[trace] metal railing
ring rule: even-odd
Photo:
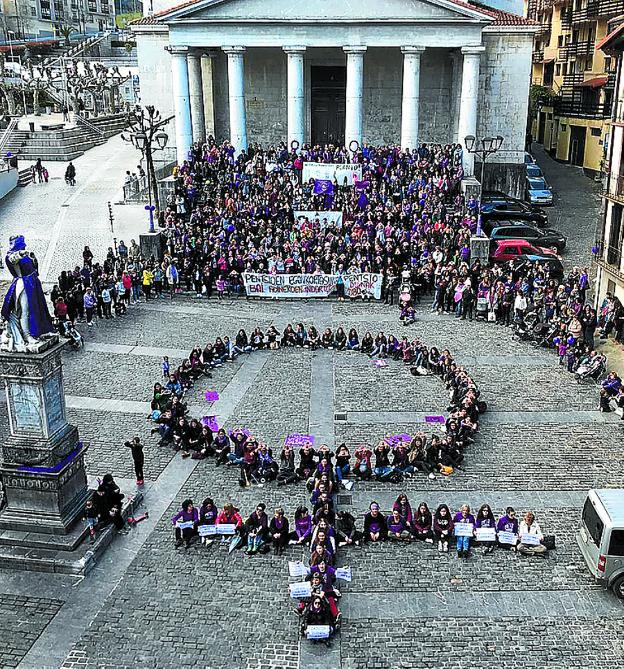
[[[543,62],[544,58],[544,51],[545,50],[541,49],[539,50],[535,50],[532,57],[533,63],[539,63]]]
[[[561,98],[554,103],[557,114],[564,116],[569,116],[573,117],[603,119],[611,116],[611,104],[603,102],[595,102],[564,98]]]
[[[607,175],[605,189],[602,193],[603,197],[619,202],[624,204],[624,175]]]
[[[79,114],[74,112],[74,116],[77,123],[81,123],[88,129],[104,138],[106,134],[99,128],[95,125],[91,123],[85,118]]]
[[[589,54],[593,53],[595,42],[594,40],[584,40],[569,43],[558,48],[558,55],[560,60],[566,60],[572,56],[584,54]]]
[[[4,150],[4,149],[10,138],[12,133],[17,126],[18,122],[18,118],[12,118],[4,132],[0,138],[0,155]]]

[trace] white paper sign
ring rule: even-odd
[[[216,526],[217,528],[217,534],[222,535],[228,535],[235,534],[236,530],[236,524],[220,524]]]
[[[217,534],[217,525],[199,525],[198,530],[199,536],[203,537],[208,536],[213,536]]]
[[[182,530],[187,529],[191,529],[195,526],[193,521],[188,521],[186,522],[178,522],[176,526],[180,529]]]
[[[320,639],[329,638],[330,632],[330,625],[309,625],[306,629],[306,635],[308,639]]]
[[[310,179],[329,180],[333,181],[336,180],[339,186],[342,186],[346,177],[348,186],[353,186],[355,181],[362,181],[362,164],[340,163],[326,163],[304,162],[302,173],[302,182],[307,183]]]
[[[289,561],[288,565],[289,569],[289,575],[292,577],[303,577],[307,576],[310,572],[309,568],[304,564],[300,561]]]
[[[517,541],[517,535],[511,532],[499,531],[498,536],[499,543],[509,545],[515,545]]]
[[[457,537],[473,537],[473,525],[470,523],[464,523],[460,522],[455,524],[454,529],[454,535]]]
[[[538,535],[534,534],[524,533],[521,537],[521,543],[526,545],[533,546],[540,545],[540,539]]]
[[[291,599],[292,598],[300,599],[304,598],[311,597],[311,582],[304,581],[300,582],[289,584],[289,590]]]
[[[495,528],[482,527],[476,529],[476,537],[477,541],[496,541],[496,532]]]
[[[326,224],[342,224],[342,218],[343,216],[342,211],[333,211],[297,210],[293,212],[296,223],[301,223],[300,218],[307,218],[312,224],[318,219],[320,228],[324,229]]]
[[[336,569],[336,578],[346,581],[351,582],[352,580],[352,574],[351,567],[343,567]]]

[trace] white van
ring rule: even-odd
[[[600,489],[590,490],[583,508],[581,525],[577,534],[577,541],[589,569],[598,582],[611,589],[619,598],[624,599],[624,489]]]

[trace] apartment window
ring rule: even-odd
[[[35,17],[37,16],[37,12],[36,8],[31,6],[30,9],[31,16]]]
[[[567,125],[563,124],[561,124],[560,127],[560,132],[562,132],[562,133],[567,131]]]
[[[593,57],[588,57],[585,62],[585,71],[591,71],[593,68]]]
[[[609,240],[607,252],[607,263],[612,265],[619,266],[621,258],[621,234],[622,212],[622,205],[613,203],[611,205],[611,220]]]
[[[562,47],[563,45],[563,38],[564,36],[560,34],[557,38],[557,45],[558,47]]]
[[[95,0],[88,0],[88,11],[91,12],[97,12],[97,6]]]
[[[590,130],[591,136],[600,137],[601,135],[601,129],[599,128],[590,128]]]
[[[555,67],[555,74],[556,76],[560,76],[561,74],[561,64],[559,63],[557,63]]]
[[[566,62],[565,61],[562,65],[562,75],[565,76],[568,74],[568,63]]]

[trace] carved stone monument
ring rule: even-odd
[[[89,494],[84,466],[84,455],[86,448],[79,440],[78,429],[67,422],[63,383],[61,353],[63,345],[57,342],[41,353],[0,352],[0,377],[3,381],[7,398],[10,428],[10,435],[2,447],[3,462],[0,471],[7,503],[0,516],[0,528],[36,533],[67,534],[83,510]]]

